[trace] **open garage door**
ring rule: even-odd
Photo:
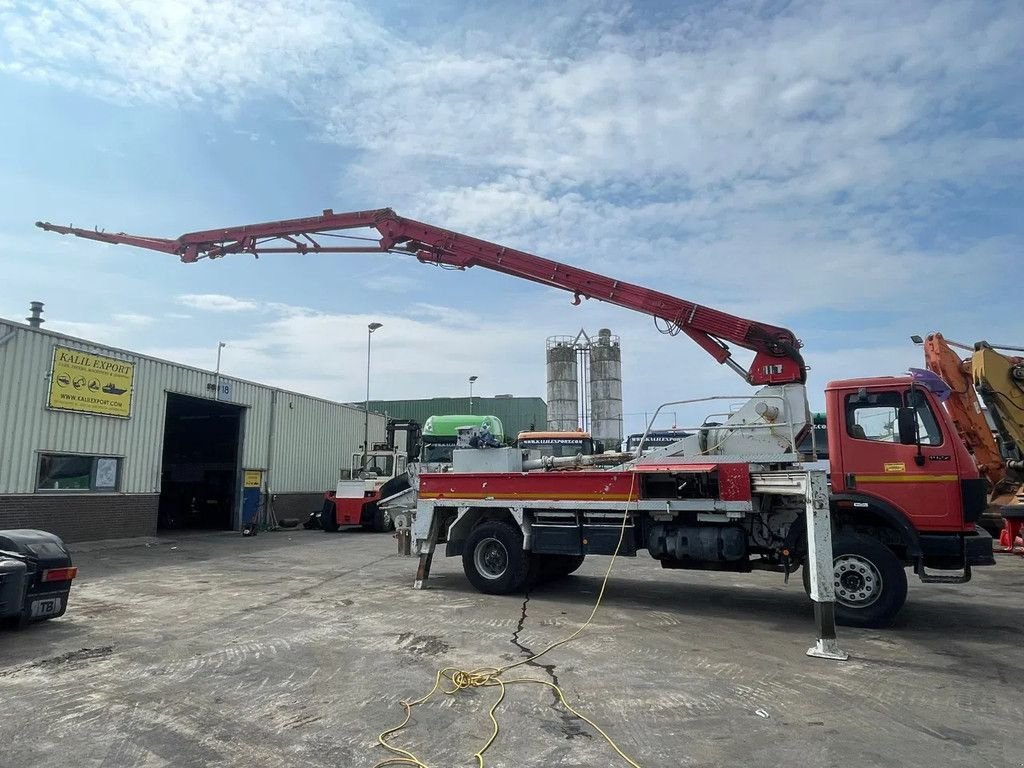
[[[229,530],[235,527],[240,488],[240,445],[243,408],[237,405],[207,399],[168,393],[166,408],[158,528],[163,529],[190,529]]]

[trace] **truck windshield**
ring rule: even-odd
[[[394,454],[382,455],[375,455],[371,454],[366,457],[366,461],[365,470],[363,469],[361,452],[353,455],[352,472],[353,477],[357,476],[359,473],[365,471],[365,474],[372,474],[378,477],[387,477],[391,475],[394,467]]]
[[[429,438],[424,438],[421,453],[421,461],[424,463],[451,463],[453,460],[453,454],[456,444],[455,439],[446,440],[437,442],[428,442]]]

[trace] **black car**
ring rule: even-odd
[[[79,570],[73,566],[70,554],[62,540],[54,534],[37,530],[17,529],[13,530],[0,530],[0,624],[19,626],[62,616],[66,611],[72,582]]]

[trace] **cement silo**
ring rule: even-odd
[[[602,442],[607,450],[616,450],[623,438],[622,374],[620,341],[618,336],[612,336],[610,329],[600,329],[596,339],[592,339],[589,348],[590,363],[589,368],[591,412],[590,423],[590,431],[595,442]]]
[[[546,350],[547,374],[547,430],[568,431],[575,430],[579,427],[578,406],[578,374],[577,351],[574,339],[566,336],[554,336],[547,339]]]

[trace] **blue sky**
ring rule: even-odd
[[[378,207],[573,263],[793,330],[806,344],[812,407],[831,378],[899,373],[921,359],[907,337],[937,329],[963,341],[1024,342],[1019,282],[1024,236],[1021,183],[1024,178],[1024,6],[1016,2],[700,3],[463,3],[209,0],[47,3],[0,1],[0,189],[0,317],[22,318],[30,298],[47,302],[47,327],[209,368],[223,339],[225,372],[341,400],[362,398],[366,322],[385,323],[374,337],[374,396],[463,395],[469,374],[480,376],[474,392],[544,395],[544,337],[609,326],[623,338],[625,412],[638,415],[669,399],[749,390],[686,339],[659,336],[649,318],[593,302],[574,309],[565,294],[478,270],[454,274],[390,256],[233,258],[187,266],[159,254],[59,237],[34,229],[36,219],[164,236],[222,225]]]

